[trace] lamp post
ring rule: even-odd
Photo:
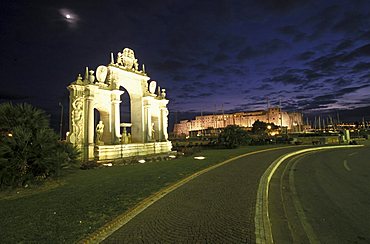
[[[62,140],[63,126],[63,112],[64,108],[61,102],[59,102],[59,106],[61,107],[60,124],[60,140]]]

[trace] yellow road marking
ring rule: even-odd
[[[348,165],[347,160],[344,160],[343,163],[344,167],[347,171],[351,171],[351,169]]]

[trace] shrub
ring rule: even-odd
[[[2,133],[0,139],[0,186],[20,186],[34,180],[46,179],[51,176],[58,176],[61,169],[77,163],[78,153],[76,149],[70,144],[58,141],[58,137],[54,131],[48,127],[48,118],[44,112],[27,104],[13,105],[10,103],[0,104],[0,130]]]
[[[236,125],[229,125],[223,130],[219,136],[219,143],[225,147],[228,148],[235,148],[241,145],[247,144],[249,140],[250,142],[250,137],[246,131],[241,127]]]

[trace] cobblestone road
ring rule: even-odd
[[[259,180],[269,164],[279,156],[296,149],[290,148],[256,154],[237,160],[213,170],[196,178],[167,195],[149,207],[106,239],[103,243],[251,243],[255,242],[254,226],[255,204]]]

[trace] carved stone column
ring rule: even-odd
[[[111,141],[115,144],[119,143],[120,133],[120,105],[121,101],[120,99],[120,95],[124,93],[123,91],[116,90],[114,91],[113,91],[111,96],[112,116],[111,116],[113,128],[112,137]]]
[[[161,120],[162,134],[161,132],[162,136],[162,140],[164,141],[167,141],[168,139],[168,110],[166,107],[161,109]]]
[[[94,109],[93,98],[94,97],[90,96],[86,98],[87,117],[86,115],[87,121],[87,141],[88,145],[93,145],[94,143],[94,136],[95,132],[94,123]]]
[[[160,110],[158,114],[158,127],[157,125],[158,131],[158,139],[159,141],[163,141],[164,139],[163,128],[164,130],[163,123],[163,112],[161,107]]]
[[[84,131],[85,129],[84,136],[82,153],[83,157],[83,160],[93,160],[94,158],[94,109],[94,105],[93,96],[87,96],[85,102],[85,116],[86,120],[84,122]]]
[[[146,134],[146,142],[150,142],[152,139],[152,129],[151,114],[150,105],[144,105],[145,122]]]

